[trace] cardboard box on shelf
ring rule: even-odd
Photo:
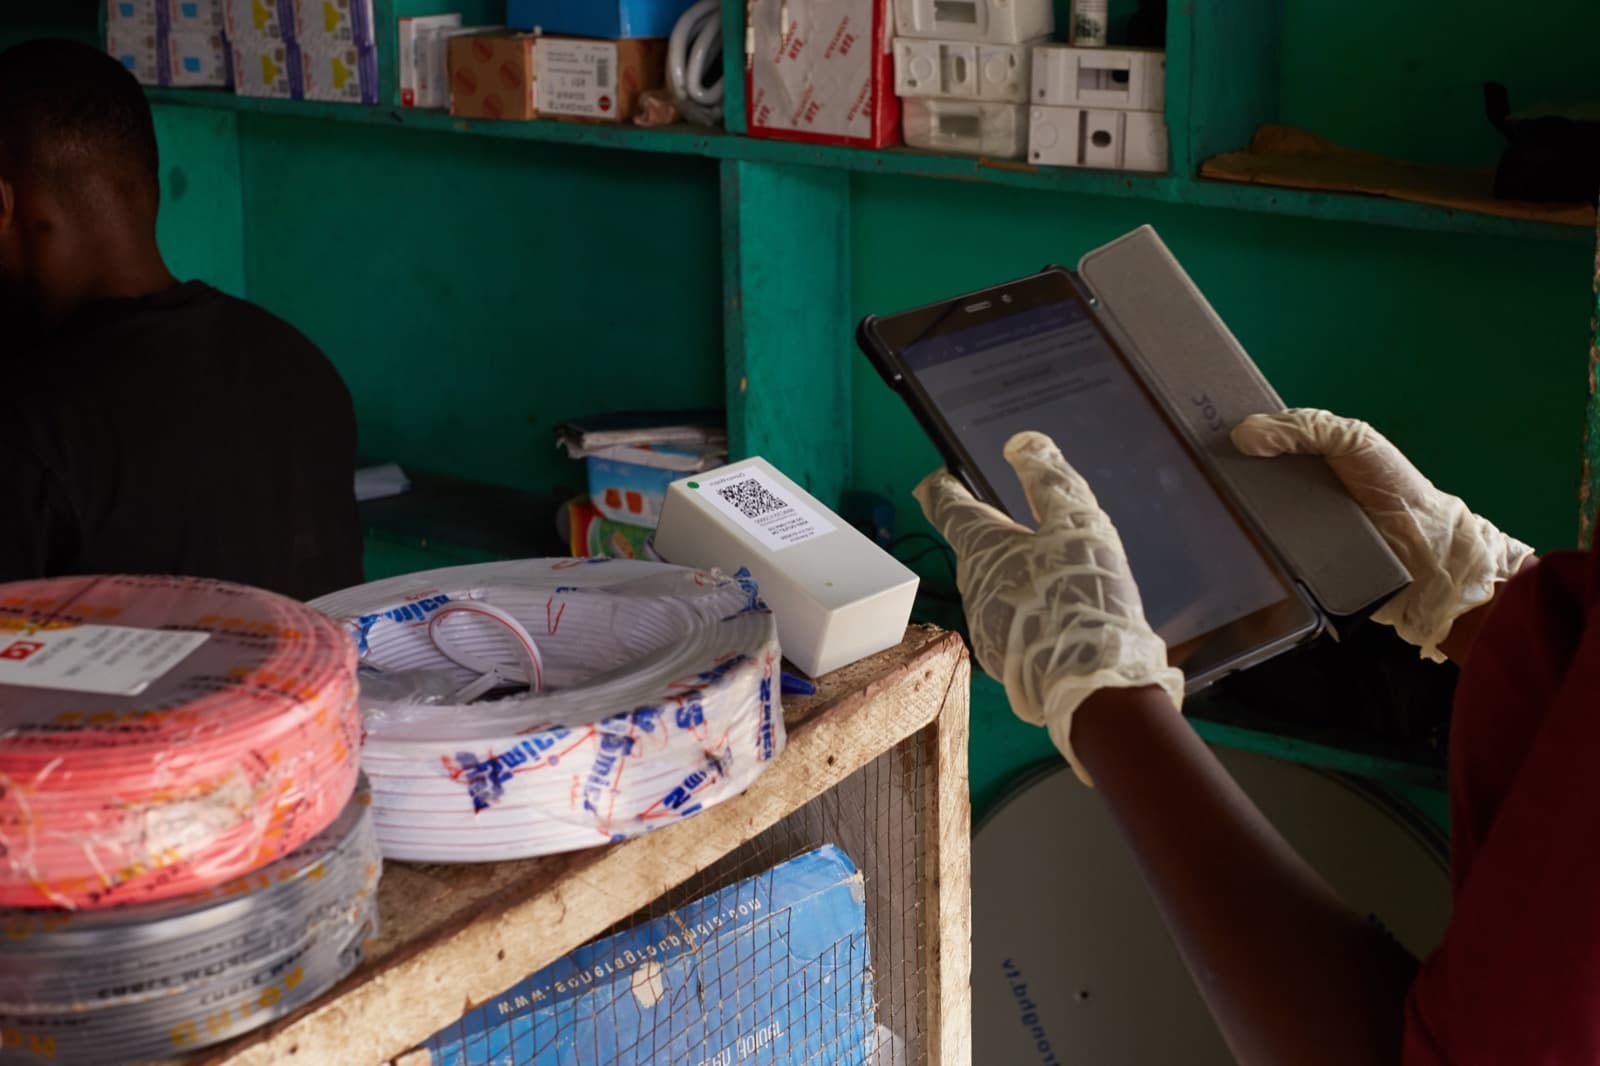
[[[293,0],[293,39],[308,53],[314,51],[331,53],[335,50],[345,48],[376,49],[372,0]]]
[[[235,90],[239,95],[285,99],[299,99],[304,89],[298,49],[290,42],[249,35],[231,39]]]
[[[294,12],[292,0],[223,0],[224,30],[233,44],[248,39],[255,41],[281,41],[293,39]],[[252,43],[253,51],[267,46]]]
[[[886,0],[813,0],[804,4],[775,0],[750,0],[750,28],[753,51],[747,76],[748,125],[750,136],[863,147],[884,147],[900,143],[900,103],[894,92],[893,56],[890,45],[890,17]]]
[[[451,115],[465,118],[531,120],[537,117],[535,44],[539,40],[538,35],[509,31],[451,37],[448,44],[449,106]]]
[[[598,41],[542,36],[537,44],[538,110],[542,116],[613,123],[631,120],[642,92],[665,84],[666,40],[656,39],[633,39]]]
[[[146,28],[136,23],[110,20],[106,28],[106,48],[108,53],[125,67],[142,84],[154,86],[160,84],[161,48],[157,31],[153,26]]]
[[[158,9],[165,0],[110,0],[107,4],[107,27],[116,26],[122,32],[138,29],[154,31],[159,27],[161,20]]]
[[[603,515],[588,497],[568,501],[567,509],[569,550],[574,557],[602,557],[659,561],[649,541],[654,531],[647,527],[613,521]]]
[[[377,59],[375,49],[358,47],[354,43],[341,46],[321,45],[301,48],[303,99],[329,102],[373,105],[379,102]]]
[[[164,6],[165,24],[174,33],[204,33],[223,32],[225,24],[222,0],[158,0]]]
[[[545,33],[606,39],[668,37],[681,16],[695,0],[508,0],[507,21],[510,26],[526,30],[539,29]]]
[[[449,42],[456,37],[502,31],[503,26],[477,26],[473,27],[438,27],[419,31],[417,38],[417,65],[413,99],[415,103],[407,104],[402,92],[402,106],[448,109],[449,104],[449,81],[448,52]]]
[[[655,528],[668,485],[685,474],[708,470],[726,460],[726,450],[721,445],[698,449],[685,449],[662,445],[607,447],[594,451],[585,458],[588,486],[593,504],[611,521]]]
[[[166,61],[164,75],[165,84],[176,87],[196,87],[225,88],[231,86],[231,56],[229,47],[220,30],[213,29],[209,31],[174,31],[167,35],[165,43]]]
[[[398,20],[397,47],[397,77],[401,106],[435,108],[446,106],[448,102],[445,77],[440,75],[447,65],[447,59],[439,48],[440,31],[460,29],[462,20],[459,12],[433,16],[403,17]]]
[[[143,84],[165,86],[226,88],[230,83],[231,57],[222,30],[223,17],[222,0],[110,0],[107,6],[106,49]]]

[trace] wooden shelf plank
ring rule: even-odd
[[[1038,167],[1015,161],[944,155],[905,148],[873,150],[772,141],[693,127],[656,129],[566,123],[553,121],[502,122],[456,119],[443,112],[254,98],[207,90],[149,89],[151,101],[162,106],[217,108],[248,114],[320,120],[616,150],[828,168],[860,173],[954,180],[1063,194],[1117,197],[1321,220],[1453,233],[1592,243],[1592,229],[1489,216],[1379,197],[1250,186],[1169,175]]]
[[[944,849],[934,859],[948,892],[928,902],[955,921],[965,915],[963,832],[967,824],[964,771],[967,658],[959,636],[915,625],[897,647],[820,679],[817,695],[784,703],[789,740],[783,755],[748,791],[695,817],[612,846],[518,862],[457,865],[386,864],[379,890],[380,932],[360,967],[328,995],[286,1019],[183,1060],[191,1066],[299,1063],[363,1066],[402,1055],[458,1017],[625,919],[949,712],[962,720],[935,739],[939,769],[948,772],[949,807],[940,806],[935,823]],[[966,978],[963,946],[953,943],[942,961],[937,995],[950,1010],[963,1007]],[[963,1037],[957,1021],[954,1031],[939,1034],[951,1050],[941,1061],[959,1064]]]

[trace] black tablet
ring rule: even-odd
[[[1320,631],[1320,615],[1170,421],[1131,363],[1121,354],[1067,271],[1053,268],[1034,276],[902,313],[863,320],[857,340],[885,380],[904,398],[955,474],[978,496],[1031,528],[1035,523],[1020,485],[1003,456],[1004,444],[1017,432],[1035,430],[1049,434],[1088,482],[1121,535],[1150,623],[1169,646],[1169,660],[1184,669],[1190,691],[1295,645]]]

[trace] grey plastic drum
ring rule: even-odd
[[[1096,793],[1081,786],[1063,764],[1024,781],[978,829],[973,850],[973,959],[974,1063],[978,1066],[1027,1066],[1035,1063],[1080,1066],[1231,1066],[1233,1061],[1173,946],[1127,849]],[[1438,943],[1450,913],[1450,888],[1445,838],[1416,812],[1387,794],[1347,779],[1249,753],[1217,750],[1225,765],[1283,835],[1359,911],[1376,915],[1406,948],[1422,957]]]

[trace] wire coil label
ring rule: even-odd
[[[8,642],[0,633],[0,684],[128,696],[137,695],[211,637],[208,633],[172,632],[134,627],[89,624],[63,627],[19,627]]]

